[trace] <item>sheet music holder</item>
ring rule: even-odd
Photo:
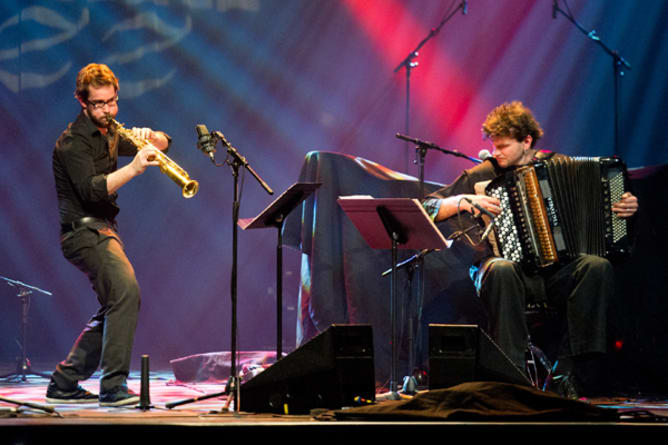
[[[419,200],[407,198],[383,198],[375,199],[369,196],[348,196],[340,197],[337,201],[351,220],[369,246],[374,249],[392,249],[392,267],[390,303],[392,339],[392,365],[390,383],[390,393],[392,398],[398,399],[397,388],[397,367],[398,363],[397,346],[397,304],[396,291],[397,287],[396,278],[397,252],[399,248],[412,250],[449,248],[452,242],[447,240],[435,225],[422,206]]]
[[[341,196],[337,201],[356,227],[369,246],[374,249],[393,249],[393,240],[391,232],[377,229],[385,226],[382,214],[389,213],[397,225],[397,229],[406,239],[402,242],[398,242],[398,248],[416,250],[449,248],[452,242],[443,236],[417,199],[405,198],[373,198],[369,196]]]
[[[242,230],[275,227],[278,233],[277,248],[277,289],[276,293],[277,297],[277,337],[276,360],[278,361],[282,356],[282,270],[282,232],[285,219],[291,212],[317,189],[322,184],[318,183],[296,183],[291,186],[263,210],[260,214],[253,218],[240,218],[238,224]]]

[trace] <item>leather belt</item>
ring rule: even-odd
[[[111,227],[115,229],[116,225],[115,221],[110,221],[105,219],[87,216],[71,222],[65,224],[61,224],[61,235],[66,233],[91,224],[103,224]]]

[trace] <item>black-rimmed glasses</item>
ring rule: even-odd
[[[118,96],[114,96],[116,97],[110,99],[106,101],[88,101],[88,103],[94,110],[98,110],[102,109],[106,106],[112,107],[117,105],[118,101]]]

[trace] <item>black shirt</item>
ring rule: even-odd
[[[116,203],[117,193],[107,194],[107,175],[117,170],[117,155],[134,156],[137,151],[136,147],[128,141],[120,139],[115,150],[110,153],[108,137],[103,135],[87,115],[82,111],[74,122],[70,123],[67,128],[57,140],[53,154],[53,170],[59,206],[60,224],[66,224],[87,216],[96,217],[113,221],[120,210]]]

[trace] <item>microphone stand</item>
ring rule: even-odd
[[[482,163],[481,159],[469,156],[453,149],[445,149],[432,142],[425,141],[398,133],[396,133],[395,137],[415,144],[416,148],[419,152],[421,157],[425,156],[428,149],[436,150],[442,152],[442,153],[464,158],[476,163]],[[420,180],[424,183],[423,160],[422,163],[422,169],[420,172]],[[420,193],[424,193],[422,188]]]
[[[417,315],[415,321],[412,313],[408,313],[407,317],[408,321],[409,374],[403,378],[403,393],[411,395],[415,394],[418,384],[415,374],[416,350],[416,330],[420,325],[422,310],[422,297],[424,293],[423,280],[423,257],[434,251],[434,249],[423,249],[403,262],[392,264],[392,267],[384,271],[380,276],[383,277],[392,274],[391,280],[396,280],[394,274],[400,270],[407,269],[407,281],[409,293],[412,287],[414,273],[417,269],[418,275],[418,299],[416,306]],[[410,308],[409,303],[406,307]]]
[[[405,113],[405,132],[410,134],[410,80],[411,70],[418,66],[418,62],[413,60],[419,56],[419,50],[432,38],[438,34],[443,26],[461,9],[463,14],[466,15],[468,10],[467,7],[467,1],[463,0],[449,15],[447,13],[437,27],[431,29],[429,33],[408,55],[404,60],[397,65],[393,71],[394,74],[403,68],[405,68],[406,74],[406,90]],[[408,147],[406,144],[406,153],[405,170],[408,171]]]
[[[254,170],[250,165],[246,159],[246,158],[241,155],[236,148],[232,146],[221,132],[217,131],[212,133],[216,139],[221,141],[226,148],[228,155],[233,158],[233,163],[238,163],[239,168],[241,166],[245,167],[258,182],[261,186],[268,194],[273,195],[274,193],[272,189],[268,185]],[[229,164],[229,160],[225,162]]]
[[[588,38],[596,43],[608,54],[612,57],[614,81],[614,154],[619,156],[620,110],[620,79],[624,74],[624,68],[631,70],[631,65],[615,50],[611,50],[598,36],[595,30],[588,31],[576,21],[570,13],[567,13],[560,8],[557,0],[553,0],[553,18],[556,18],[556,13],[559,12],[578,28]]]
[[[214,138],[212,149],[220,140],[226,148],[228,157],[223,163],[216,163],[213,148],[209,154],[211,160],[216,166],[229,165],[231,169],[234,183],[233,188],[232,226],[233,232],[232,255],[232,267],[230,284],[231,306],[231,322],[230,377],[224,391],[175,402],[165,404],[168,409],[178,406],[224,395],[229,395],[222,410],[227,410],[232,400],[234,404],[234,411],[238,413],[240,404],[240,381],[236,370],[237,342],[237,288],[238,226],[240,202],[238,188],[239,171],[242,166],[246,168],[260,184],[270,195],[274,193],[264,180],[253,170],[247,160],[229,143],[221,132],[216,131],[212,134]]]
[[[237,149],[230,144],[222,133],[217,131],[212,134],[223,143],[231,160],[226,160],[226,163],[231,167],[234,180],[233,219],[233,256],[231,278],[231,292],[232,314],[231,339],[231,376],[228,382],[227,387],[229,394],[225,408],[228,408],[230,401],[234,400],[234,411],[239,412],[240,393],[239,395],[240,383],[236,370],[237,336],[237,272],[238,266],[237,262],[238,252],[238,228],[240,201],[238,191],[238,180],[239,170],[243,165],[269,194],[273,194],[273,191],[257,174],[250,166],[245,157],[241,156]]]
[[[27,284],[20,281],[11,279],[0,275],[0,279],[7,281],[7,284],[17,289],[17,296],[21,302],[21,319],[20,328],[21,332],[20,336],[21,356],[17,361],[16,371],[5,375],[0,375],[0,379],[11,378],[20,378],[21,381],[26,382],[26,375],[32,375],[45,378],[51,377],[46,374],[37,372],[32,369],[30,360],[27,354],[28,320],[28,316],[30,304],[30,296],[34,291],[51,296],[51,292]]]
[[[238,231],[237,227],[239,215],[240,204],[238,190],[238,179],[241,163],[234,157],[229,164],[232,170],[233,182],[233,197],[232,220],[233,230],[232,257],[232,267],[230,284],[231,308],[231,331],[230,376],[227,385],[227,389],[229,393],[225,408],[228,408],[231,400],[234,400],[234,410],[238,412],[240,399],[239,388],[240,384],[238,375],[236,371],[237,333],[237,274],[238,266],[237,262],[238,252]]]
[[[415,145],[419,175],[419,200],[421,201],[425,198],[424,181],[424,160],[429,149],[436,150],[446,154],[462,157],[476,163],[482,162],[480,159],[471,157],[455,150],[444,149],[433,143],[425,141],[398,133],[396,133],[396,137],[410,143],[416,144]],[[418,287],[417,306],[420,315],[424,296],[424,256],[432,251],[427,249],[420,252],[397,266],[400,267],[415,264],[413,267],[418,270]],[[417,354],[413,349],[416,347],[412,340],[414,336],[412,322],[412,317],[409,317],[409,347],[411,348],[409,361],[410,371],[412,374],[414,363],[414,358]],[[416,387],[417,383],[414,376],[408,376],[409,382],[405,387]],[[421,321],[421,314],[417,320],[417,327],[418,329]],[[383,272],[382,276],[389,274],[391,270]]]
[[[438,34],[443,26],[460,10],[465,16],[468,11],[468,7],[467,0],[462,0],[460,3],[450,14],[446,13],[444,17],[436,28],[432,28],[426,37],[397,65],[393,71],[395,73],[404,68],[406,73],[405,86],[406,90],[405,107],[405,133],[410,133],[410,78],[412,69],[418,66],[418,62],[414,60],[418,57],[420,49],[432,38]],[[424,179],[423,175],[424,163],[424,152],[420,151],[417,161],[420,170],[419,195],[421,201],[424,197]],[[420,257],[417,264],[418,272],[418,299],[421,301],[423,293],[424,281],[423,259]],[[408,171],[408,144],[405,145],[405,170]],[[409,364],[412,368],[413,363]],[[410,373],[414,372],[411,368]]]

